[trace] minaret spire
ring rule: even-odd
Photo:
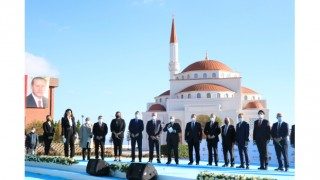
[[[205,60],[209,60],[208,55],[208,51],[206,49],[206,55]]]
[[[174,16],[173,15],[172,20],[171,34],[170,39],[170,59],[169,63],[170,79],[175,79],[175,74],[178,74],[180,70],[180,67],[178,55],[178,42],[177,37],[174,20]]]

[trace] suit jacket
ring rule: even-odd
[[[35,108],[39,107],[37,105],[37,103],[34,99],[32,95],[33,94],[29,94],[26,98],[26,107],[29,108]],[[48,106],[48,99],[46,97],[42,97],[42,100],[44,108],[47,108]]]
[[[204,133],[206,136],[210,135],[210,136],[214,135],[215,137],[212,139],[208,139],[208,137],[206,137],[207,142],[208,141],[219,142],[219,134],[221,133],[221,129],[219,123],[217,122],[213,122],[212,128],[210,125],[211,125],[211,121],[210,121],[208,122],[207,122],[204,129]]]
[[[202,139],[202,128],[200,123],[199,122],[195,122],[195,126],[194,129],[192,129],[191,122],[189,122],[186,124],[185,133],[185,139],[187,142],[191,142],[189,141],[194,140],[195,143],[200,142]]]
[[[259,126],[259,119],[257,119],[254,123],[253,136],[253,140],[255,140],[257,142],[265,143],[270,140],[271,132],[271,130],[270,125],[268,120],[264,119],[263,118],[262,123],[260,127]]]
[[[47,121],[43,123],[43,131],[44,131],[43,135],[45,139],[49,137],[50,136],[54,136],[55,128],[52,122],[51,123],[51,127],[48,122],[49,121]]]
[[[107,135],[108,131],[108,127],[106,123],[102,122],[102,126],[100,128],[99,122],[95,122],[97,123],[94,123],[93,130],[94,140],[96,140],[100,141],[105,142],[105,136]],[[96,136],[100,136],[104,137],[100,140],[96,139],[98,137]]]
[[[114,119],[112,120],[110,125],[110,129],[112,133],[112,138],[114,139],[117,137],[113,134],[115,133],[119,133],[121,134],[117,136],[121,139],[125,138],[124,137],[124,133],[126,125],[124,120],[120,118],[121,119]]]
[[[291,145],[295,145],[295,125],[292,125],[290,136],[290,143]]]
[[[61,123],[62,129],[62,136],[63,136],[67,137],[68,135],[68,129],[71,128],[73,129],[73,134],[72,134],[73,136],[76,135],[76,125],[75,120],[76,119],[72,118],[72,127],[69,123],[69,122],[68,118],[66,118],[62,117]]]
[[[247,140],[248,143],[249,139],[249,125],[246,121],[242,121],[241,125],[240,126],[240,121],[236,126],[236,142],[240,145],[244,145]]]
[[[161,122],[160,120],[156,120],[156,126],[154,126],[153,121],[155,120],[150,120],[147,122],[146,129],[147,133],[149,137],[147,138],[150,140],[152,140],[150,136],[153,136],[158,137],[158,141],[159,140],[161,132],[162,132],[162,127]]]
[[[272,138],[277,138],[282,137],[281,143],[287,144],[287,138],[289,134],[289,130],[288,125],[286,122],[282,122],[278,131],[278,126],[279,122],[275,122],[277,123],[274,123],[272,127],[271,134]],[[274,144],[277,142],[273,141]]]
[[[226,135],[224,132],[225,132],[226,125],[222,126],[222,130],[221,134],[222,138],[222,144],[224,145],[228,145],[226,146],[234,144],[235,140],[235,129],[233,125],[229,124],[228,127]]]
[[[177,123],[173,123],[172,125],[171,121],[169,124],[168,122],[163,130],[165,132],[167,132],[167,136],[166,139],[167,143],[169,142],[178,143],[180,141],[179,137],[179,133],[181,133],[181,128],[179,124]],[[171,126],[172,128],[172,129],[176,131],[177,132],[171,132],[171,134],[168,130]]]
[[[139,133],[138,137],[134,137],[137,138],[142,138],[142,133],[144,129],[144,124],[142,120],[140,119],[137,120],[137,123],[135,123],[135,120],[137,119],[131,119],[129,125],[129,131],[131,135],[131,138],[133,138],[132,135],[134,135],[138,133]]]

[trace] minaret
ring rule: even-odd
[[[174,17],[172,19],[172,25],[170,41],[170,58],[169,67],[170,75],[170,79],[174,79],[174,75],[178,73],[179,73],[180,67],[178,56],[178,42],[175,28]]]

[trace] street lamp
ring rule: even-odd
[[[81,115],[82,119],[82,123],[83,125],[83,121],[84,115]]]

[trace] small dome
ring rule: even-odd
[[[242,93],[247,94],[259,94],[256,92],[251,89],[244,87],[242,87]]]
[[[165,96],[170,95],[170,90],[168,90],[159,95],[160,96]]]
[[[182,73],[190,71],[205,70],[220,70],[231,71],[233,70],[226,65],[218,61],[212,60],[203,60],[194,63],[185,68],[182,72]]]
[[[229,89],[223,86],[222,86],[215,84],[209,84],[205,83],[203,84],[198,84],[190,86],[186,88],[179,92],[179,93],[193,91],[233,91]]]
[[[263,109],[264,108],[262,104],[261,103],[257,101],[252,101],[254,102],[248,102],[244,108],[245,109]]]
[[[166,109],[163,105],[159,104],[154,104],[150,106],[148,111],[166,111]]]

